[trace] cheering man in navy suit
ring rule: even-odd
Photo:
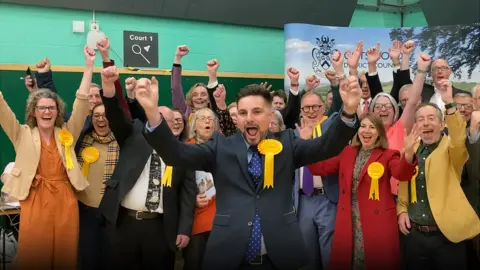
[[[140,79],[135,90],[137,100],[144,109],[148,119],[144,132],[147,140],[167,164],[174,166],[181,166],[188,169],[211,172],[215,180],[217,208],[203,263],[204,270],[254,269],[298,269],[307,263],[308,256],[298,224],[295,210],[292,199],[292,185],[295,169],[335,156],[346,146],[355,133],[358,125],[355,114],[360,100],[360,91],[357,78],[352,76],[348,79],[344,76],[338,78],[342,81],[341,94],[344,107],[330,128],[322,137],[310,140],[303,140],[297,137],[291,129],[273,134],[268,131],[270,120],[274,116],[272,110],[272,97],[266,89],[258,85],[250,85],[240,90],[237,96],[238,115],[237,122],[240,132],[228,137],[216,133],[211,140],[203,144],[191,145],[183,144],[174,137],[162,115],[157,111],[158,95],[158,80]]]

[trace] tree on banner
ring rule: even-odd
[[[477,23],[469,25],[444,26],[422,27],[420,32],[415,33],[415,28],[395,28],[390,31],[389,36],[392,41],[397,40],[404,42],[408,40],[414,40],[421,50],[426,52],[434,58],[446,58],[456,78],[461,78],[461,69],[466,68],[468,75],[470,79],[473,72],[480,62],[480,32],[480,23]]]

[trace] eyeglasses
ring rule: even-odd
[[[183,123],[183,119],[181,118],[177,118],[172,121],[175,123],[179,123],[177,124]]]
[[[450,70],[450,67],[446,66],[434,66],[436,67],[432,67],[432,71],[434,71],[434,72],[439,70],[442,71],[446,71]]]
[[[461,104],[457,103],[457,109],[459,109],[459,110],[463,107],[464,109],[469,110],[473,109],[473,105],[471,104]]]
[[[105,114],[94,114],[93,117],[95,120],[100,120],[100,118],[103,118],[105,120],[106,119]]]
[[[310,106],[305,106],[301,108],[302,111],[306,113],[310,112],[311,111],[316,112],[320,110],[323,106],[324,105],[312,105]]]
[[[208,120],[210,122],[214,121],[214,118],[213,117],[209,117],[201,116],[203,117],[199,117],[198,116],[197,121],[202,122],[206,122]]]
[[[393,109],[393,105],[391,104],[375,104],[374,107],[375,110],[382,110],[380,109],[385,108],[387,110],[391,110]]]
[[[55,106],[37,106],[35,107],[37,111],[38,109],[38,111],[43,113],[44,112],[47,110],[50,110],[48,111],[52,112],[57,110],[57,107]]]

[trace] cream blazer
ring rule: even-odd
[[[0,124],[8,137],[13,144],[16,153],[15,164],[10,174],[6,175],[4,184],[2,191],[19,200],[24,200],[28,197],[30,188],[33,180],[35,176],[40,159],[41,144],[41,140],[38,128],[31,128],[27,125],[21,125],[17,120],[15,115],[4,99],[2,92],[0,92]],[[74,188],[79,191],[85,189],[88,185],[79,167],[75,153],[74,147],[83,127],[86,118],[89,113],[87,95],[77,92],[71,116],[68,122],[64,124],[62,128],[67,130],[73,135],[74,141],[70,149],[73,168],[67,171],[69,179]],[[58,134],[61,129],[55,126],[55,141],[64,165],[65,165],[65,148],[59,141]]]
[[[477,215],[467,199],[460,185],[461,181],[461,175],[463,167],[468,158],[468,154],[465,143],[466,137],[466,130],[464,122],[458,111],[452,115],[446,115],[446,121],[448,128],[449,136],[444,136],[436,149],[430,154],[426,160],[425,167],[427,191],[428,198],[433,216],[440,230],[451,242],[458,243],[467,239],[471,239],[480,233],[480,221]],[[409,182],[400,182],[399,185],[397,211],[398,214],[407,212],[409,201]]]

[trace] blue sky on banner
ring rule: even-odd
[[[319,46],[317,43],[324,44],[322,37],[328,37],[329,43],[334,38],[334,44],[330,43],[331,47],[341,51],[344,55],[347,50],[353,51],[358,41],[362,40],[364,43],[364,51],[360,60],[359,67],[359,72],[368,71],[366,51],[380,42],[381,57],[377,64],[377,71],[382,82],[390,82],[393,80],[392,71],[392,63],[388,54],[388,50],[392,44],[389,35],[391,28],[358,28],[340,27],[322,26],[303,24],[286,24],[284,28],[285,42],[285,70],[289,67],[297,68],[301,72],[300,83],[302,84],[308,75],[315,74],[313,66],[314,62],[321,63],[325,62],[322,60],[315,60],[311,53],[313,49],[319,50]],[[462,81],[475,82],[480,82],[480,72],[474,71],[470,80],[462,74]],[[415,47],[415,60],[420,50],[419,45]],[[346,59],[344,59],[344,68],[348,73],[348,67]],[[321,85],[327,85],[329,82],[325,79],[321,80]],[[324,70],[329,65],[327,64],[322,67],[318,67],[319,70]],[[419,28],[414,31],[417,32],[422,28]],[[411,67],[415,64],[411,62]],[[466,74],[466,71],[461,72]],[[455,80],[452,75],[452,80]]]

